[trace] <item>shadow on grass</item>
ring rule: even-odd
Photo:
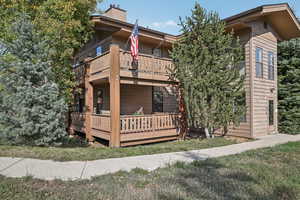
[[[169,191],[165,189],[161,191],[157,191],[158,199],[170,200],[181,199],[207,199],[211,200],[214,199],[235,200],[246,199],[269,200],[297,200],[297,193],[293,188],[282,185],[271,187],[270,185],[268,191],[264,191],[264,187],[269,187],[265,186],[261,187],[261,182],[257,178],[242,170],[229,168],[220,162],[214,159],[210,159],[205,161],[197,161],[192,163],[192,165],[187,165],[183,166],[178,164],[173,165],[177,167],[175,176],[167,179],[166,181],[180,188],[180,192],[171,190]]]

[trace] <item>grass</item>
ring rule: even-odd
[[[300,142],[296,142],[265,149],[252,151],[237,155],[195,162],[191,164],[177,163],[171,166],[150,172],[140,169],[136,169],[129,172],[120,171],[118,173],[97,177],[91,180],[62,182],[64,181],[48,181],[36,180],[29,177],[17,179],[0,177],[0,196],[2,200],[15,199],[29,200],[30,199],[48,199],[52,200],[57,199],[63,200],[80,199],[107,199],[119,200],[123,199],[156,200],[189,200],[198,199],[217,200],[221,199],[236,200],[240,199],[275,200],[295,200],[300,199]]]
[[[202,140],[198,139],[194,139],[185,141],[180,141],[168,142],[156,144],[116,149],[105,147],[90,147],[66,148],[44,147],[17,146],[10,146],[0,145],[0,157],[13,157],[32,158],[48,160],[65,161],[74,161],[93,160],[111,158],[115,158],[131,156],[146,155],[161,153],[184,151],[200,149],[223,146],[237,143],[237,141],[232,139],[228,139],[221,137],[213,139],[206,139]]]

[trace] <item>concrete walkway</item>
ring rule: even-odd
[[[300,141],[300,135],[296,136],[278,134],[270,136],[262,137],[255,141],[208,149],[197,150],[184,152],[170,153],[121,158],[107,159],[93,161],[59,162],[48,160],[27,159],[21,158],[6,158],[4,157],[0,158],[0,174],[9,177],[17,177],[32,176],[37,179],[50,180],[57,179],[66,180],[89,179],[95,176],[98,176],[123,170],[129,171],[135,168],[141,168],[147,170],[154,170],[160,167],[164,167],[177,161],[190,162],[197,160],[204,160],[208,158],[218,157],[236,154],[250,150],[267,147],[294,141]]]

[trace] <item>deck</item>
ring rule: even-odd
[[[142,115],[122,115],[120,118],[120,138],[121,146],[138,145],[138,144],[156,142],[169,140],[173,140],[177,139],[178,135],[178,114],[162,113],[164,114]],[[111,115],[100,115],[92,114],[91,119],[91,129],[92,127],[91,136],[99,138],[109,141],[111,134]],[[85,121],[84,114],[72,113],[72,123],[75,130],[79,132],[85,131],[84,126]]]

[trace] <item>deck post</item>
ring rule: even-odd
[[[85,115],[85,129],[86,137],[90,143],[94,141],[94,139],[92,135],[92,123],[93,105],[93,87],[92,83],[89,82],[90,70],[89,64],[88,63],[86,67],[85,82],[85,110],[86,108]],[[88,58],[84,61],[89,62],[90,58]]]
[[[111,61],[110,80],[109,78],[110,84],[110,100],[111,122],[111,130],[110,143],[110,147],[114,147],[116,148],[120,147],[120,50],[118,45],[111,45],[110,47]]]

